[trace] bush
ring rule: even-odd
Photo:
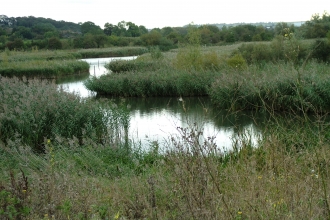
[[[155,60],[160,59],[164,57],[161,51],[157,45],[156,47],[152,47],[149,49],[151,56],[151,58]]]
[[[249,64],[254,63],[259,63],[273,61],[273,55],[271,50],[268,44],[258,43],[254,43],[252,44],[244,44],[239,47],[238,50],[241,55]]]
[[[246,61],[241,54],[235,54],[235,55],[227,59],[227,63],[231,68],[240,70],[245,69],[247,68],[247,64]]]
[[[316,40],[314,44],[313,45],[314,50],[313,50],[312,54],[312,58],[313,58],[319,61],[326,62],[330,62],[330,40],[326,41],[327,40]]]
[[[186,70],[201,70],[202,68],[202,58],[203,60],[202,54],[198,46],[189,46],[186,48],[181,48],[177,54],[174,64],[177,69]]]
[[[48,49],[50,49],[57,50],[62,49],[62,42],[57,38],[53,37],[52,39],[51,37],[48,41]]]
[[[9,50],[24,50],[25,46],[23,40],[19,39],[14,39],[16,40],[7,43],[6,46]]]

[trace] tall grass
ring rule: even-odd
[[[71,59],[92,58],[111,57],[134,56],[140,55],[149,52],[145,47],[112,47],[110,48],[91,49],[69,50],[54,50],[56,51],[48,50],[36,50],[21,52],[23,51],[5,51],[0,53],[0,63],[7,62],[12,62],[34,60],[66,60]]]
[[[11,148],[1,148],[2,178],[0,182],[1,198],[13,198],[10,203],[0,203],[6,217],[10,214],[19,217],[33,218],[82,219],[237,219],[329,219],[329,206],[328,187],[330,183],[328,158],[329,156],[327,135],[329,131],[328,125],[320,120],[315,123],[297,115],[267,122],[267,127],[263,132],[257,148],[252,147],[248,136],[237,136],[232,143],[238,147],[226,154],[222,154],[214,143],[214,137],[204,138],[202,129],[195,126],[188,128],[178,128],[181,135],[176,137],[170,137],[165,155],[159,155],[156,149],[149,152],[133,151],[126,152],[125,148],[111,147],[89,140],[82,146],[74,139],[69,142],[59,138],[46,143],[46,152],[42,155],[36,155],[27,146],[17,143]],[[17,172],[10,172],[9,169],[23,169]]]
[[[117,114],[114,113],[119,110],[114,107],[102,108],[93,101],[80,98],[77,94],[70,94],[58,89],[56,85],[47,81],[31,80],[24,79],[21,81],[16,78],[10,79],[1,76],[0,81],[1,94],[0,95],[1,100],[0,111],[0,129],[1,139],[5,144],[14,139],[18,139],[35,150],[39,152],[44,150],[46,139],[54,140],[57,136],[65,138],[77,138],[80,144],[84,144],[84,138],[90,138],[97,143],[114,143],[119,131],[123,129],[119,126],[128,126],[127,122],[128,119],[124,112]],[[118,119],[123,117],[123,121]],[[109,128],[109,124],[114,125]]]
[[[221,75],[220,77],[216,78],[209,91],[209,94],[214,103],[219,107],[232,110],[253,109],[260,109],[266,107],[273,110],[280,111],[327,111],[329,108],[330,92],[329,87],[330,79],[328,74],[330,67],[326,64],[312,62],[307,65],[305,70],[299,72],[289,64],[267,64],[262,68],[253,68],[251,65],[248,70],[235,72]]]
[[[194,72],[180,71],[173,71],[165,69],[153,72],[149,71],[142,73],[128,72],[124,74],[113,74],[102,76],[99,78],[92,78],[86,81],[85,85],[89,90],[97,92],[99,94],[123,97],[140,97],[163,96],[199,96],[207,95],[207,88],[211,85],[212,81],[216,74],[215,72],[210,71],[206,71],[201,74],[195,71]]]
[[[30,52],[24,51],[26,52],[18,51],[5,51],[1,53],[0,54],[0,63],[11,62],[17,62],[33,60],[69,60],[81,58],[81,57],[82,56],[77,53],[70,52],[61,50],[59,51],[54,51],[46,50],[48,51],[42,50],[34,50]]]
[[[62,61],[56,60],[49,61],[43,60],[30,60],[28,61],[12,62],[2,63],[0,67],[0,75],[10,77],[14,76],[21,77],[25,76],[28,77],[52,78],[54,78],[65,75],[69,75],[89,72],[89,65],[86,61],[68,60],[60,60]]]

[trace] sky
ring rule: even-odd
[[[321,15],[326,11],[330,14],[330,5],[329,0],[302,0],[298,1],[280,0],[229,0],[225,1],[213,0],[188,1],[186,0],[169,0],[165,1],[161,0],[101,0],[8,0],[5,4],[1,4],[0,11],[0,15],[5,15],[9,17],[18,17],[29,16],[49,18],[56,20],[62,20],[76,23],[90,21],[103,28],[106,22],[116,25],[121,21],[132,22],[139,26],[142,25],[149,29],[156,28],[162,28],[167,26],[174,27],[183,26],[192,23],[196,24],[233,23],[279,22],[286,22],[305,21],[310,20],[312,15],[317,13]]]

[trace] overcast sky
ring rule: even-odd
[[[149,29],[168,26],[173,27],[182,26],[192,22],[196,24],[230,23],[280,22],[303,21],[309,20],[313,14],[318,13],[322,15],[324,11],[330,12],[330,0],[303,0],[299,1],[287,0],[228,0],[224,1],[210,0],[191,1],[183,0],[169,0],[165,1],[147,0],[46,0],[9,0],[1,4],[0,13],[9,17],[18,17],[29,16],[49,18],[56,20],[62,20],[76,23],[90,21],[103,28],[106,22],[116,24],[121,21],[130,21],[138,25],[143,25]]]

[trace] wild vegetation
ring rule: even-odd
[[[280,35],[270,42],[239,44],[206,48],[201,45],[201,33],[197,27],[190,27],[186,44],[164,54],[158,47],[152,47],[149,54],[144,55],[133,61],[117,61],[106,66],[115,73],[86,81],[86,86],[97,92],[118,96],[178,96],[209,95],[217,109],[227,109],[229,114],[234,117],[243,109],[262,110],[269,114],[255,146],[250,134],[242,132],[236,127],[237,135],[232,138],[232,151],[224,152],[215,143],[215,137],[204,137],[203,127],[199,127],[193,122],[188,122],[188,127],[176,127],[180,135],[169,136],[162,152],[158,142],[151,142],[148,150],[128,137],[129,119],[129,104],[124,101],[117,105],[107,99],[84,99],[75,94],[70,94],[48,81],[0,77],[0,219],[326,219],[330,219],[329,176],[329,125],[327,115],[329,103],[329,39],[306,41],[299,41],[290,29],[285,29]],[[19,54],[21,62],[37,62],[39,58],[26,58]],[[66,56],[59,52],[50,62],[55,62]],[[8,56],[0,64],[18,62]],[[210,113],[203,108],[206,117]],[[182,108],[187,111],[182,100]]]
[[[56,51],[45,51],[36,49],[32,51],[12,51],[6,50],[0,54],[0,75],[9,77],[14,76],[20,77],[24,76],[29,77],[52,78],[57,78],[65,75],[82,74],[89,74],[89,66],[88,62],[76,60],[81,58],[100,57],[116,57],[138,55],[145,53],[147,49],[143,47],[128,47],[124,48],[106,48],[97,50],[95,49],[83,49],[75,51],[66,51],[62,50]]]
[[[272,41],[277,35],[281,35],[283,29],[288,28],[300,39],[304,39],[325,38],[330,28],[330,15],[326,12],[322,15],[314,14],[309,21],[302,21],[298,27],[293,24],[281,22],[276,23],[236,24],[221,24],[199,25],[192,24],[181,27],[171,27],[155,28],[149,31],[144,25],[138,25],[130,21],[122,21],[117,24],[105,23],[103,29],[99,26],[90,21],[78,24],[62,21],[55,21],[51,19],[40,18],[36,18],[32,16],[27,17],[9,18],[2,15],[0,23],[0,50],[7,48],[11,50],[29,50],[35,47],[52,50],[82,48],[100,48],[112,46],[137,46],[152,47],[157,46],[163,51],[167,51],[174,48],[178,48],[182,44],[187,43],[189,38],[188,34],[190,26],[197,27],[201,37],[201,44],[209,46],[216,45],[223,45],[238,42],[255,42],[259,41],[266,42]]]

